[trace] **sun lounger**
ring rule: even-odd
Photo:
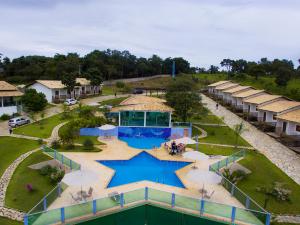
[[[88,191],[88,193],[84,192],[83,194],[82,192],[82,197],[85,199],[92,197],[93,189],[91,186]]]
[[[82,198],[80,196],[74,197],[72,193],[70,193],[72,200],[77,203],[78,202],[82,201]]]
[[[213,192],[209,195],[206,193],[204,196],[204,198],[208,199],[212,199],[211,198],[215,191],[211,191]]]

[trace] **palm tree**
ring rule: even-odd
[[[246,132],[246,129],[243,120],[240,124],[236,124],[234,127],[235,137],[235,146],[237,149],[238,142],[238,138],[245,130]]]

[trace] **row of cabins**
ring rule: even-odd
[[[294,136],[292,137],[300,138],[300,102],[294,101],[283,96],[275,95],[270,94],[263,90],[257,90],[250,86],[243,86],[233,82],[229,81],[221,81],[208,85],[208,93],[221,100],[225,103],[235,108],[235,110],[246,113],[251,117],[256,119],[260,122],[264,122],[270,125],[275,127],[275,130],[278,135]]]
[[[0,117],[4,114],[11,115],[22,112],[22,105],[20,99],[26,89],[34,89],[38,92],[43,93],[49,103],[55,103],[63,101],[68,98],[82,98],[87,96],[99,94],[101,90],[102,85],[98,86],[93,86],[90,81],[85,78],[76,78],[76,85],[73,91],[69,92],[64,84],[59,80],[36,80],[36,81],[19,89],[13,85],[8,83],[5,81],[0,81]]]

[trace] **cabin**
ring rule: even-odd
[[[23,94],[23,93],[18,90],[14,85],[10,84],[5,81],[0,81],[0,116],[4,115],[2,114],[12,115],[15,113],[20,113],[22,110],[22,105],[20,99]]]
[[[258,107],[263,106],[270,103],[281,100],[285,100],[285,98],[281,96],[275,95],[273,95],[265,93],[266,94],[264,94],[254,97],[249,98],[243,101],[243,111],[244,113],[248,113],[250,117],[253,117],[257,119],[258,115]]]
[[[300,109],[300,102],[284,100],[281,100],[277,101],[264,105],[258,107],[258,121],[268,123],[269,125],[276,126],[277,120],[277,116],[279,116],[281,114],[287,113],[292,111],[295,110]]]
[[[261,90],[251,89],[243,92],[237,93],[232,94],[232,106],[234,106],[236,110],[238,110],[243,111],[244,101],[250,98],[265,94],[267,94],[263,91],[265,90]]]
[[[250,86],[240,86],[240,85],[233,88],[229,89],[228,89],[224,91],[223,92],[223,99],[225,103],[232,105],[233,98],[232,97],[233,94],[238,94],[249,90],[253,90],[254,89]]]
[[[233,83],[229,82],[231,83],[227,83],[223,85],[217,86],[215,89],[215,93],[217,97],[217,98],[222,99],[224,98],[224,91],[234,88],[238,86],[239,86],[239,84]]]
[[[300,140],[300,109],[297,109],[292,111],[284,113],[283,113],[277,116],[276,130],[275,128],[275,130],[278,135],[282,135],[289,136],[293,137],[299,140]]]
[[[34,89],[38,92],[44,93],[48,102],[56,102],[63,101],[68,98],[75,98],[75,99],[88,96],[93,95],[99,94],[101,90],[101,85],[99,86],[95,86],[91,85],[91,82],[85,78],[76,78],[76,82],[77,84],[72,92],[70,92],[67,90],[65,85],[59,80],[36,80],[35,83],[34,83],[27,87],[30,88]]]
[[[209,85],[208,86],[208,90],[209,94],[215,94],[215,88],[218,86],[223,85],[227,83],[232,83],[229,81],[220,81],[218,82],[213,83]]]

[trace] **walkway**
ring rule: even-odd
[[[206,96],[202,94],[202,101],[211,112],[220,117],[224,117],[224,121],[229,127],[233,128],[237,124],[244,122],[247,130],[240,135],[251,144],[255,148],[262,153],[271,161],[289,176],[296,182],[300,185],[300,156],[291,150],[259,130],[249,123],[245,121],[219,104],[218,111],[216,108],[216,102]]]
[[[14,173],[17,168],[23,161],[25,159],[30,155],[35,152],[39,150],[40,149],[37,149],[33,150],[23,154],[16,159],[5,171],[0,179],[0,216],[6,217],[10,219],[15,220],[22,221],[23,219],[24,213],[18,210],[13,209],[5,207],[5,195],[10,181]]]

